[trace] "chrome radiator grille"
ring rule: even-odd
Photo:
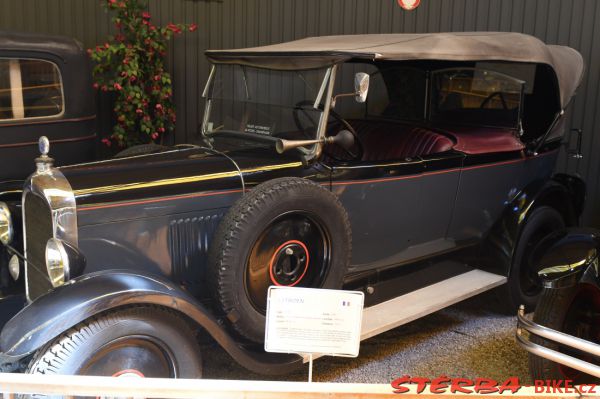
[[[34,194],[30,193],[26,195],[24,202],[24,216],[25,238],[27,264],[26,267],[26,279],[27,295],[30,300],[33,300],[50,290],[52,287],[47,276],[45,264],[45,249],[48,239],[52,237],[53,233],[52,222],[52,213],[48,205],[45,200]]]

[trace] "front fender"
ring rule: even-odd
[[[598,254],[600,247],[600,232],[592,229],[568,229],[553,234],[543,240],[536,248],[532,260],[537,266],[539,275],[544,283],[544,287],[556,289],[570,287],[580,282],[598,283]]]
[[[69,329],[91,317],[118,307],[137,304],[162,306],[172,309],[189,318],[203,328],[239,363],[250,370],[271,374],[287,373],[302,363],[300,356],[271,354],[250,351],[241,347],[238,343],[211,314],[205,307],[188,294],[170,282],[156,276],[130,272],[109,270],[82,276],[38,298],[20,312],[7,323],[0,334],[0,346],[4,364],[13,364],[34,352]]]

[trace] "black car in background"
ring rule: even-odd
[[[538,246],[533,256],[544,286],[532,320],[526,317],[523,307],[518,313],[517,342],[530,353],[529,358],[532,377],[537,380],[570,381],[571,385],[590,384],[582,389],[592,394],[600,376],[600,269],[598,256],[600,249],[600,232],[593,229],[573,228],[556,232],[543,240]]]
[[[544,237],[567,226],[576,226],[584,203],[585,185],[579,178],[553,171],[566,128],[566,112],[583,75],[583,59],[573,48],[547,45],[532,36],[515,33],[447,33],[316,37],[258,48],[206,52],[213,66],[204,94],[207,103],[198,142],[153,153],[56,168],[48,155],[48,142],[42,138],[36,171],[24,184],[22,199],[23,232],[19,231],[14,199],[0,197],[0,237],[11,260],[0,265],[13,289],[23,288],[30,304],[5,326],[0,336],[3,369],[42,373],[195,377],[201,376],[201,355],[194,334],[206,331],[241,365],[264,374],[285,372],[301,363],[301,357],[263,353],[266,294],[271,285],[361,290],[367,293],[363,339],[468,297],[499,286],[507,309],[513,313],[521,302],[533,308],[542,286],[531,258],[533,249]],[[370,317],[384,305],[386,312]]]
[[[11,180],[20,180],[19,190],[26,177],[34,171],[30,160],[37,155],[37,143],[40,136],[45,135],[53,144],[53,153],[59,166],[93,160],[95,152],[96,132],[96,113],[89,58],[79,42],[70,38],[22,33],[0,32],[0,182]]]

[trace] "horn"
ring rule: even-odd
[[[276,143],[276,151],[280,154],[291,149],[305,146],[317,144],[326,141],[321,139],[305,140],[292,140],[278,139]]]

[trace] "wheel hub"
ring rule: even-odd
[[[305,275],[308,268],[310,258],[308,250],[305,244],[297,240],[288,240],[277,248],[272,256],[269,269],[271,281],[274,285],[281,286],[293,286],[299,283]]]

